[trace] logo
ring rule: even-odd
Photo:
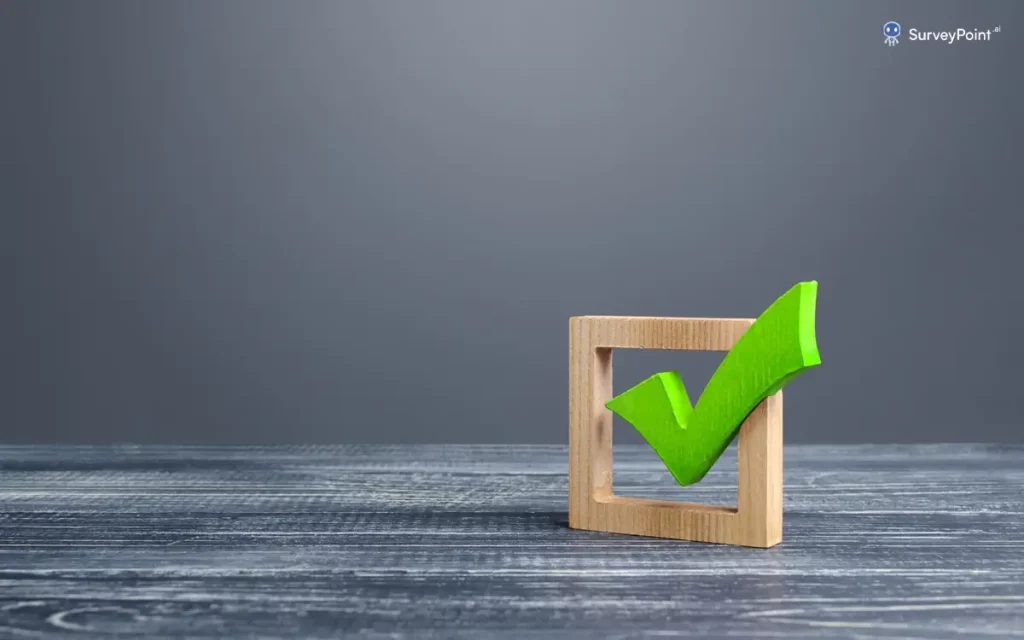
[[[883,25],[882,32],[886,36],[884,43],[889,46],[894,46],[899,43],[898,36],[902,35],[902,29],[900,23],[893,21],[889,21]]]
[[[967,28],[962,27],[942,31],[922,30],[912,25],[907,31],[908,41],[912,43],[923,42],[931,42],[953,44],[964,42],[984,42],[991,41],[992,35],[1002,33],[1001,25],[989,29]],[[883,43],[892,48],[900,42],[899,38],[903,35],[903,29],[901,24],[895,21],[887,21],[881,29],[885,37]]]

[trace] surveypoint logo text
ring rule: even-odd
[[[1001,26],[996,26],[988,29],[968,28],[960,28],[939,31],[920,29],[912,27],[906,31],[907,40],[914,42],[932,42],[952,44],[963,42],[986,42],[991,40],[993,35],[1001,32]],[[885,37],[883,41],[887,46],[894,46],[900,42],[899,38],[903,33],[903,27],[897,21],[889,21],[883,24],[882,31]]]
[[[908,39],[912,41],[928,41],[945,42],[951,44],[962,41],[970,42],[973,41],[987,41],[991,40],[993,34],[1000,31],[999,27],[985,30],[960,28],[950,31],[920,31],[915,28],[908,29]]]

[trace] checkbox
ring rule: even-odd
[[[657,349],[691,351],[729,351],[754,321],[748,319],[672,318],[607,316],[583,316],[570,318],[569,524],[570,528],[765,548],[778,544],[782,538],[782,489],[783,455],[781,391],[764,399],[740,426],[738,438],[738,484],[736,507],[664,501],[614,495],[612,479],[612,412],[604,406],[613,397],[612,359],[614,349]]]

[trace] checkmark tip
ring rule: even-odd
[[[793,288],[798,289],[799,299],[797,317],[797,330],[801,356],[804,366],[809,368],[821,364],[821,359],[816,340],[816,303],[818,284],[817,280],[812,280],[799,283]]]
[[[677,371],[669,371],[655,374],[642,382],[609,400],[605,406],[644,433],[643,426],[651,423],[666,424],[675,424],[683,428],[693,407]]]

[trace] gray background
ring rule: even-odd
[[[0,195],[2,266],[0,442],[565,442],[567,427],[567,317],[584,314],[754,316],[796,280],[819,279],[818,338],[825,365],[787,390],[786,438],[788,442],[1021,441],[1021,219],[1024,3],[1007,2],[634,2],[486,0],[418,2],[126,1],[54,2],[0,0]],[[679,368],[692,389],[705,383],[719,357],[712,354],[620,353],[615,363],[619,390],[663,368]],[[890,18],[920,29],[1003,28],[989,43],[882,45],[881,25]],[[625,426],[615,438],[637,441]]]

